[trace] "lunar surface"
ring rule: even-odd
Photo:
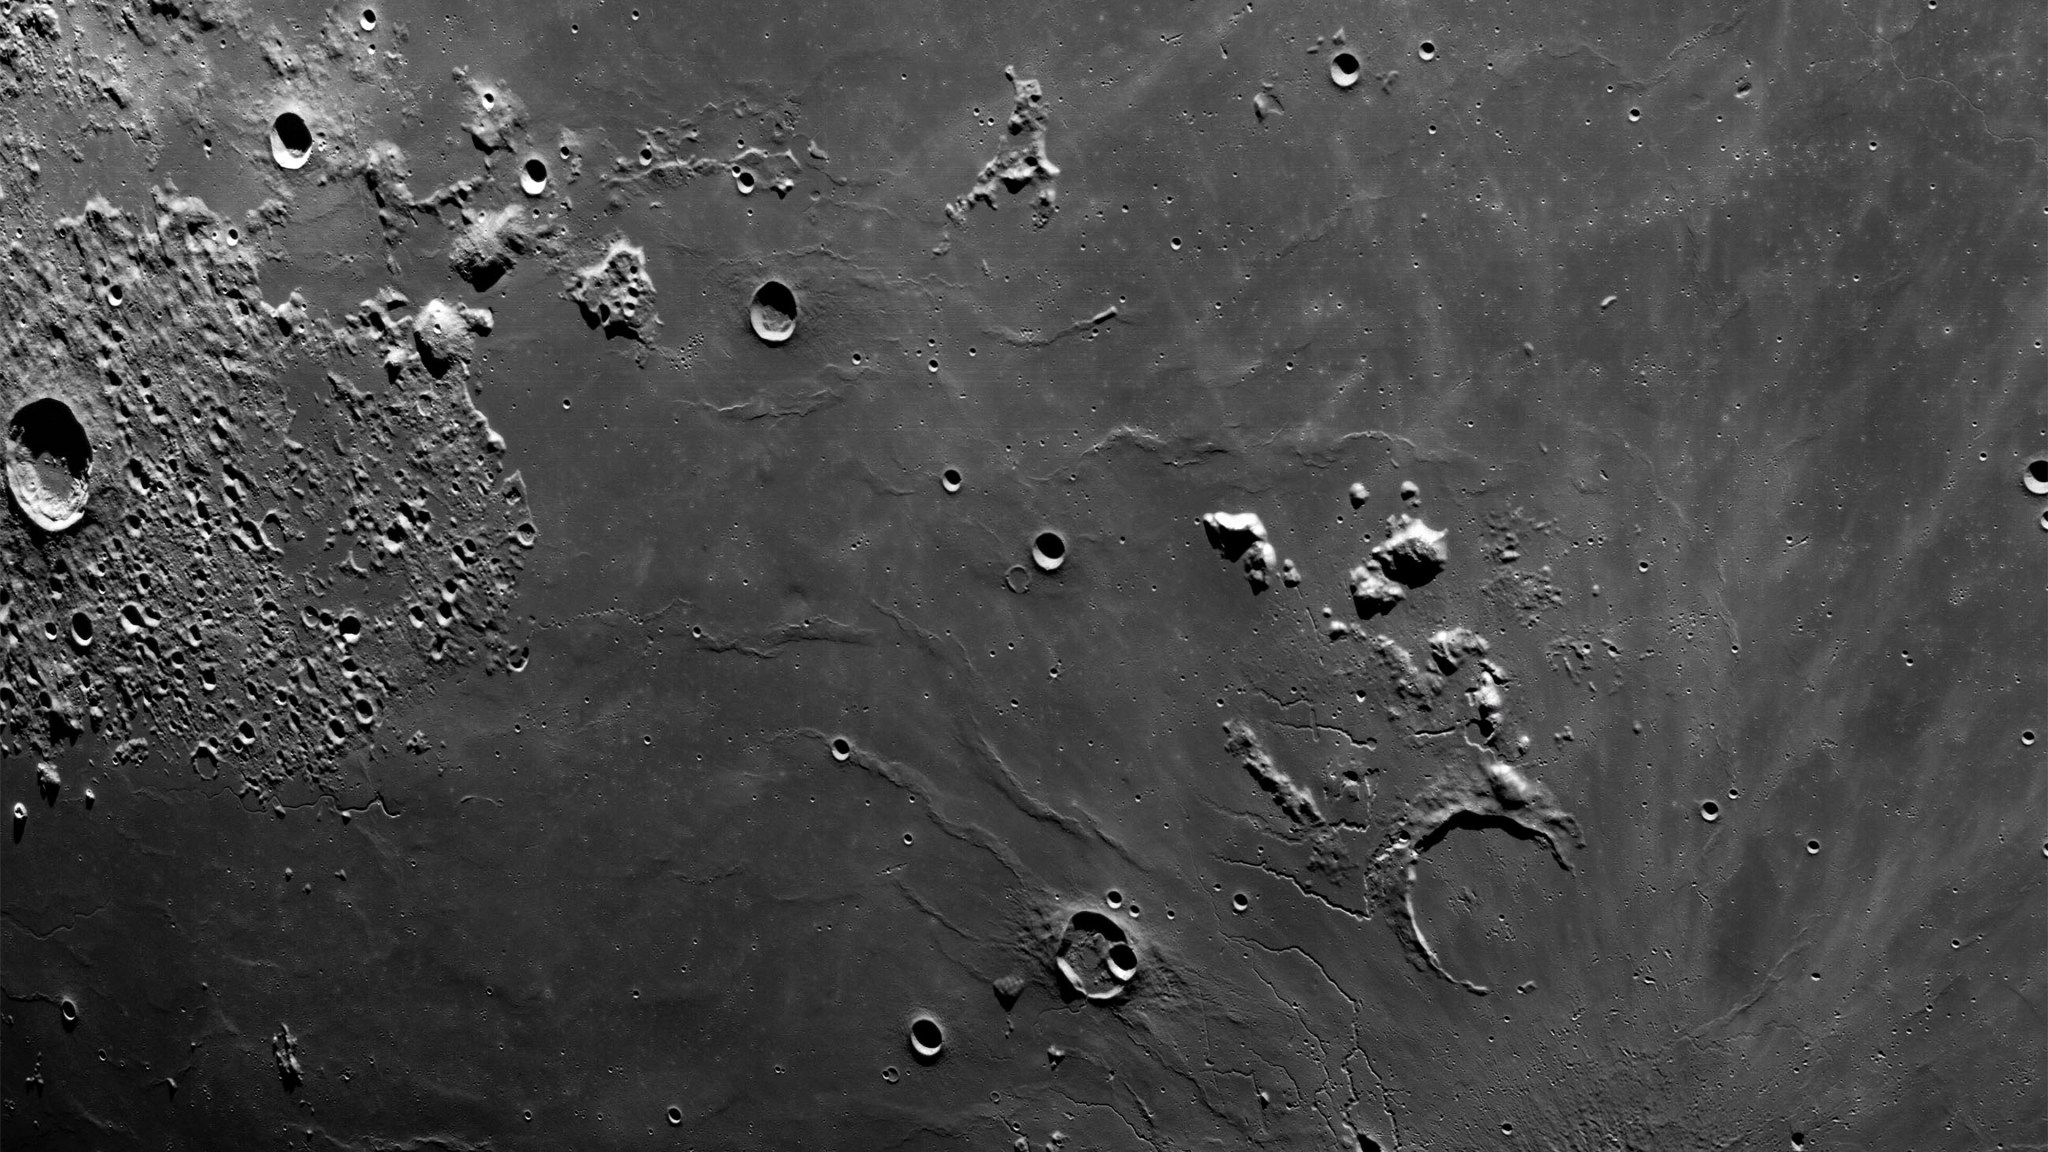
[[[0,805],[0,1144],[14,1150],[939,1149],[1370,1152],[2048,1148],[2048,292],[2048,14],[2017,1],[1748,6],[809,3],[305,4],[261,0],[29,0],[0,6]]]

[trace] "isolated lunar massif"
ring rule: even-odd
[[[2042,285],[2048,16],[2023,3],[1615,7],[1158,3],[1124,7],[860,4],[315,6],[235,0],[0,5],[0,392],[8,508],[0,525],[1,1139],[9,1149],[955,1148],[1080,1149],[2022,1149],[2047,1145],[2048,727],[2048,317]]]

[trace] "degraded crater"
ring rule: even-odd
[[[1490,757],[1475,771],[1440,778],[1408,802],[1384,836],[1367,872],[1366,892],[1383,913],[1412,964],[1480,996],[1488,994],[1489,987],[1453,975],[1424,936],[1413,906],[1418,864],[1423,855],[1456,829],[1496,829],[1543,844],[1561,869],[1572,870],[1565,848],[1584,846],[1576,819],[1558,805],[1548,790],[1514,766]]]
[[[779,279],[770,279],[761,283],[754,291],[750,300],[748,312],[750,326],[755,336],[764,343],[776,345],[789,341],[797,331],[798,311],[798,300],[791,287]]]
[[[1113,917],[1092,909],[1081,909],[1072,913],[1061,931],[1055,954],[1055,967],[1066,987],[1092,1001],[1112,1001],[1121,995],[1140,972],[1138,953],[1127,932]]]
[[[314,146],[314,137],[302,115],[290,109],[278,113],[272,122],[269,141],[272,158],[279,168],[297,171],[307,164]]]
[[[9,422],[6,465],[8,487],[20,511],[43,530],[55,532],[70,528],[83,518],[90,494],[93,448],[88,434],[69,405],[59,398],[46,396],[25,404],[14,413]]]

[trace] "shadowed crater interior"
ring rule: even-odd
[[[303,166],[313,146],[313,136],[303,117],[297,112],[287,110],[279,113],[273,120],[270,140],[273,158],[282,168],[297,168]]]
[[[31,402],[15,412],[9,424],[7,473],[9,487],[21,509],[40,526],[53,531],[72,525],[82,516],[87,496],[87,483],[93,452],[89,437],[69,406],[59,399],[48,397]]]
[[[1033,538],[1032,555],[1034,562],[1041,570],[1049,572],[1056,570],[1063,565],[1067,552],[1067,545],[1062,533],[1048,529],[1040,532]]]
[[[750,301],[749,314],[750,324],[756,336],[766,343],[777,344],[786,342],[793,337],[797,327],[798,304],[794,291],[784,282],[772,279],[764,282],[756,288]]]
[[[935,1018],[920,1015],[912,1021],[909,1031],[909,1040],[914,1054],[920,1062],[929,1063],[936,1060],[943,1053],[944,1043],[943,1029]]]

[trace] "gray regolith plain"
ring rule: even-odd
[[[288,0],[0,0],[0,805],[0,1145],[28,1150],[1152,1152],[2040,1152],[2048,1136],[2048,7],[2011,0],[1663,4],[1145,0],[1130,5],[627,0],[319,5]]]

